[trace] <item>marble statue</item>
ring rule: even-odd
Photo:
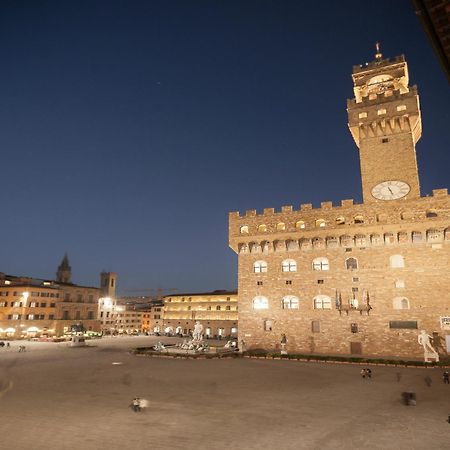
[[[431,336],[427,334],[425,330],[421,330],[421,332],[418,337],[418,343],[423,346],[424,354],[424,359],[427,363],[429,358],[434,358],[437,363],[439,359],[439,358],[438,354],[433,347],[431,343],[432,336],[431,338]]]
[[[203,325],[198,321],[196,321],[193,332],[193,340],[196,341],[201,341],[203,336],[202,335],[203,329]]]

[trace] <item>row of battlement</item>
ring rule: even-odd
[[[365,64],[354,65],[353,68],[353,74],[363,72],[378,66],[383,67],[388,64],[397,63],[401,63],[405,62],[405,56],[403,55],[399,55],[392,59],[390,58],[385,58],[381,60],[375,60],[370,62],[366,62]]]
[[[403,99],[406,97],[412,97],[418,95],[417,85],[409,86],[409,91],[402,93],[399,89],[393,90],[389,90],[390,94],[386,95],[388,92],[380,93],[374,93],[370,95],[361,98],[361,101],[357,102],[355,98],[351,99],[347,99],[347,108],[350,108],[356,105],[359,106],[370,106],[378,102],[380,103],[386,100],[392,101],[394,99]]]
[[[288,205],[282,206],[280,210],[276,212],[275,208],[264,208],[263,213],[258,215],[257,210],[248,210],[241,216],[239,211],[230,212],[230,217],[240,218],[241,217],[264,217],[293,212],[316,211],[329,211],[335,208],[348,208],[354,206],[367,206],[367,204],[355,203],[353,199],[346,199],[341,201],[340,205],[335,205],[330,201],[321,202],[319,208],[313,208],[313,204],[309,203],[300,205],[299,209],[294,209],[293,205]],[[440,198],[448,196],[448,189],[436,189],[432,191],[432,197],[436,198]],[[420,199],[427,199],[431,197],[423,197]]]

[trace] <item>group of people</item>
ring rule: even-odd
[[[6,342],[6,345],[4,341],[0,341],[0,346],[2,349],[5,345],[7,348],[10,347],[10,343],[8,342]]]
[[[363,379],[364,378],[371,378],[372,376],[372,372],[370,368],[363,368],[360,373]]]
[[[147,408],[149,404],[148,400],[137,397],[135,397],[132,402],[130,406],[133,411],[136,412],[140,412],[145,408]]]

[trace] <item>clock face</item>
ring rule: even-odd
[[[395,180],[389,180],[378,184],[373,188],[371,192],[373,197],[380,200],[393,200],[401,198],[407,195],[410,190],[410,186],[406,183],[401,181]]]

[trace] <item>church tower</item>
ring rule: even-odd
[[[374,62],[353,67],[354,99],[347,101],[348,124],[353,138],[359,149],[363,198],[364,203],[381,202],[404,199],[416,199],[420,197],[420,191],[415,146],[421,135],[421,117],[417,87],[409,85],[408,67],[403,55],[392,60],[383,59],[378,43]]]
[[[100,288],[101,296],[104,297],[114,298],[116,294],[116,288],[117,274],[113,272],[102,272],[100,275]]]
[[[61,283],[71,283],[71,267],[70,267],[68,258],[67,253],[66,253],[61,263],[58,268],[56,275],[56,280]]]

